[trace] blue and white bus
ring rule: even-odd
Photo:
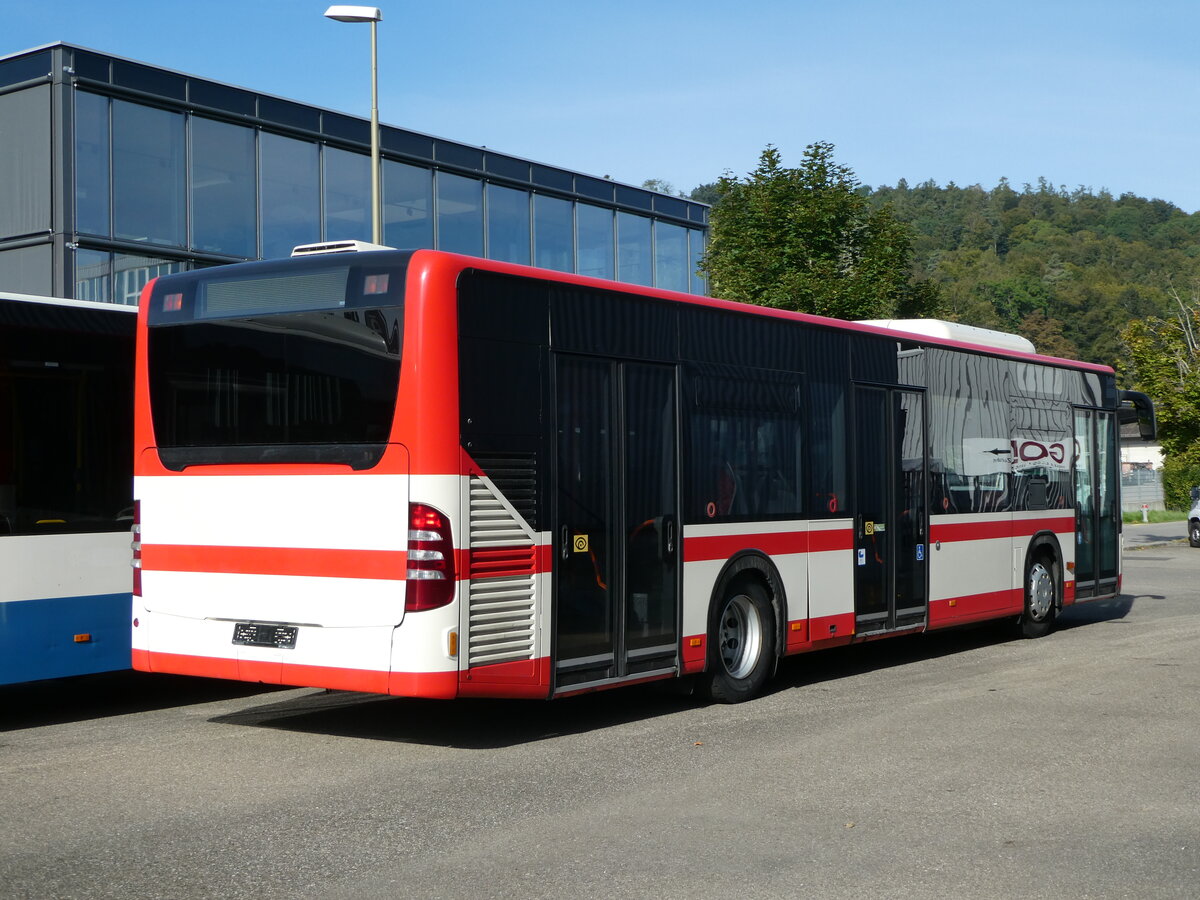
[[[0,297],[0,685],[129,668],[130,664],[129,622],[131,581],[132,471],[132,375],[136,313],[131,307],[3,293]]]

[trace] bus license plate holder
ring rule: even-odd
[[[250,623],[235,623],[232,641],[234,645],[241,645],[263,647],[274,647],[284,649],[294,649],[297,640],[298,628],[294,626],[248,622]]]

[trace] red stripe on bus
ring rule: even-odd
[[[931,524],[931,540],[936,541],[952,542],[1020,537],[1028,537],[1040,532],[1068,533],[1074,531],[1075,521],[1074,516],[1064,516],[1051,519],[1024,519],[1020,520],[967,523],[938,523],[936,517]]]
[[[549,697],[552,667],[549,657],[544,656],[534,659],[472,667],[459,673],[458,696],[544,699]]]
[[[809,619],[809,636],[814,645],[829,641],[846,642],[855,635],[856,627],[856,618],[854,612],[818,617]]]
[[[407,551],[394,551],[189,545],[144,544],[142,548],[142,568],[146,571],[162,571],[237,574],[247,574],[403,580],[407,571]]]
[[[1048,519],[1019,519],[1014,521],[1014,536],[1031,536],[1040,532],[1071,533],[1075,531],[1076,523],[1074,515],[1067,515]]]
[[[681,652],[682,674],[690,674],[702,672],[705,667],[707,655],[706,635],[691,635],[683,637]]]
[[[740,551],[757,550],[772,556],[779,555],[852,549],[852,531],[845,529],[834,531],[800,531],[685,537],[683,544],[685,562],[728,559]]]
[[[136,669],[159,673],[188,675],[274,684],[440,699],[453,699],[458,694],[458,672],[393,672],[298,664],[293,663],[243,660],[196,656],[172,653],[139,650],[134,652],[133,661]]]
[[[852,550],[854,543],[852,529],[840,529],[836,530],[809,531],[809,553],[847,550]]]
[[[497,577],[528,575],[537,572],[538,559],[537,548],[533,545],[512,547],[480,549],[472,549],[469,556],[470,561],[468,574],[471,579]]]
[[[932,601],[929,605],[929,629],[1000,617],[1010,614],[1015,615],[1022,611],[1024,604],[1024,596],[1022,588],[1016,588],[962,596]]]

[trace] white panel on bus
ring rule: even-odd
[[[202,476],[140,477],[135,480],[135,494],[142,503],[143,541],[148,544],[382,550],[403,550],[407,548],[408,478],[402,475],[340,475],[336,476],[276,475],[272,476]]]

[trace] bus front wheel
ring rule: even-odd
[[[705,680],[706,693],[714,701],[728,703],[740,702],[756,696],[762,689],[772,670],[776,648],[774,617],[771,602],[763,586],[757,581],[745,580],[731,585],[714,605],[710,614],[708,659]]]
[[[1025,604],[1020,623],[1022,635],[1030,639],[1044,636],[1052,630],[1057,609],[1057,583],[1054,570],[1054,563],[1044,555],[1033,559],[1027,569],[1025,584]]]

